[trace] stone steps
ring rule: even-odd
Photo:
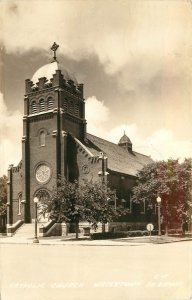
[[[33,223],[29,224],[23,224],[15,233],[13,237],[33,237],[35,232],[35,224]],[[39,228],[41,225],[42,224],[38,224],[37,231],[38,232],[39,232]]]

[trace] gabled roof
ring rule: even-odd
[[[125,149],[113,143],[87,133],[87,140],[86,144],[85,144],[88,149],[94,156],[99,155],[99,152],[104,152],[108,158],[108,169],[119,173],[134,176],[136,176],[138,170],[142,169],[143,167],[144,166],[153,162],[153,160],[148,156],[138,153],[134,151],[131,153]]]

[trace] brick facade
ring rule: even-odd
[[[38,195],[39,191],[44,191],[46,195],[50,195],[52,188],[56,185],[59,175],[63,176],[70,180],[79,179],[98,180],[99,176],[103,168],[103,162],[99,157],[101,152],[105,152],[106,162],[106,170],[109,174],[108,176],[109,186],[116,191],[116,205],[123,202],[126,207],[130,206],[130,213],[127,217],[126,221],[131,222],[137,221],[146,222],[145,214],[139,214],[134,217],[134,209],[131,200],[131,191],[135,183],[137,166],[141,166],[152,161],[148,158],[143,156],[132,151],[132,144],[128,143],[129,148],[126,150],[126,140],[123,146],[113,144],[93,136],[87,134],[86,130],[85,109],[85,104],[83,96],[83,85],[76,82],[69,77],[71,76],[66,77],[59,68],[55,68],[55,72],[52,75],[51,79],[45,74],[35,82],[27,79],[25,88],[26,92],[24,99],[23,133],[22,142],[22,162],[16,167],[10,165],[8,173],[8,224],[13,224],[20,219],[27,223],[33,222],[34,216],[34,205],[33,201],[34,197]],[[115,167],[114,163],[119,156],[119,163]],[[57,67],[56,61],[52,63]],[[131,168],[129,172],[129,160]],[[46,65],[46,70],[50,66]],[[51,68],[55,66],[50,64]],[[109,156],[113,154],[116,157]],[[124,160],[127,156],[127,162]]]

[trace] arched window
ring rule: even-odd
[[[75,103],[75,115],[78,116],[79,116],[79,104],[77,103]]]
[[[130,192],[129,192],[127,196],[126,203],[126,207],[129,213],[132,213],[132,196]]]
[[[18,215],[21,215],[21,200],[22,196],[23,195],[19,194],[18,201]]]
[[[41,130],[39,136],[39,142],[40,146],[45,146],[46,144],[46,134],[45,130]]]
[[[155,203],[153,213],[156,214],[158,213],[158,205],[156,204]]]
[[[74,112],[74,104],[71,100],[69,103],[69,113],[73,114]]]
[[[65,112],[67,112],[68,107],[68,103],[66,99],[64,99],[63,107]]]
[[[37,113],[37,105],[36,101],[33,101],[31,104],[31,112],[32,114]]]
[[[145,213],[145,200],[142,200],[140,203],[140,213],[143,214]]]
[[[122,204],[123,208],[126,208],[126,203],[128,202],[124,199],[121,199],[121,206]]]
[[[53,103],[54,101],[52,97],[49,97],[47,102],[47,106],[48,110],[52,110],[53,108]]]
[[[130,213],[132,213],[133,209],[133,201],[131,193],[130,195]]]
[[[35,193],[35,197],[37,197],[40,203],[41,202],[47,203],[47,201],[49,201],[50,196],[47,190],[45,189],[41,189],[39,190]]]
[[[39,111],[41,112],[45,111],[45,103],[44,99],[40,99],[39,104]]]

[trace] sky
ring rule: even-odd
[[[191,157],[192,149],[192,20],[192,1],[188,0],[56,0],[17,0],[0,0],[0,157],[0,176],[7,173],[8,164],[17,165],[21,158],[21,148],[23,105],[25,79],[31,78],[37,69],[51,61],[52,55],[50,48],[54,41],[59,45],[57,56],[59,61],[71,72],[75,75],[79,83],[84,83],[84,95],[86,103],[86,117],[88,125],[88,132],[117,143],[125,131],[133,143],[133,150],[150,156],[155,160]]]

